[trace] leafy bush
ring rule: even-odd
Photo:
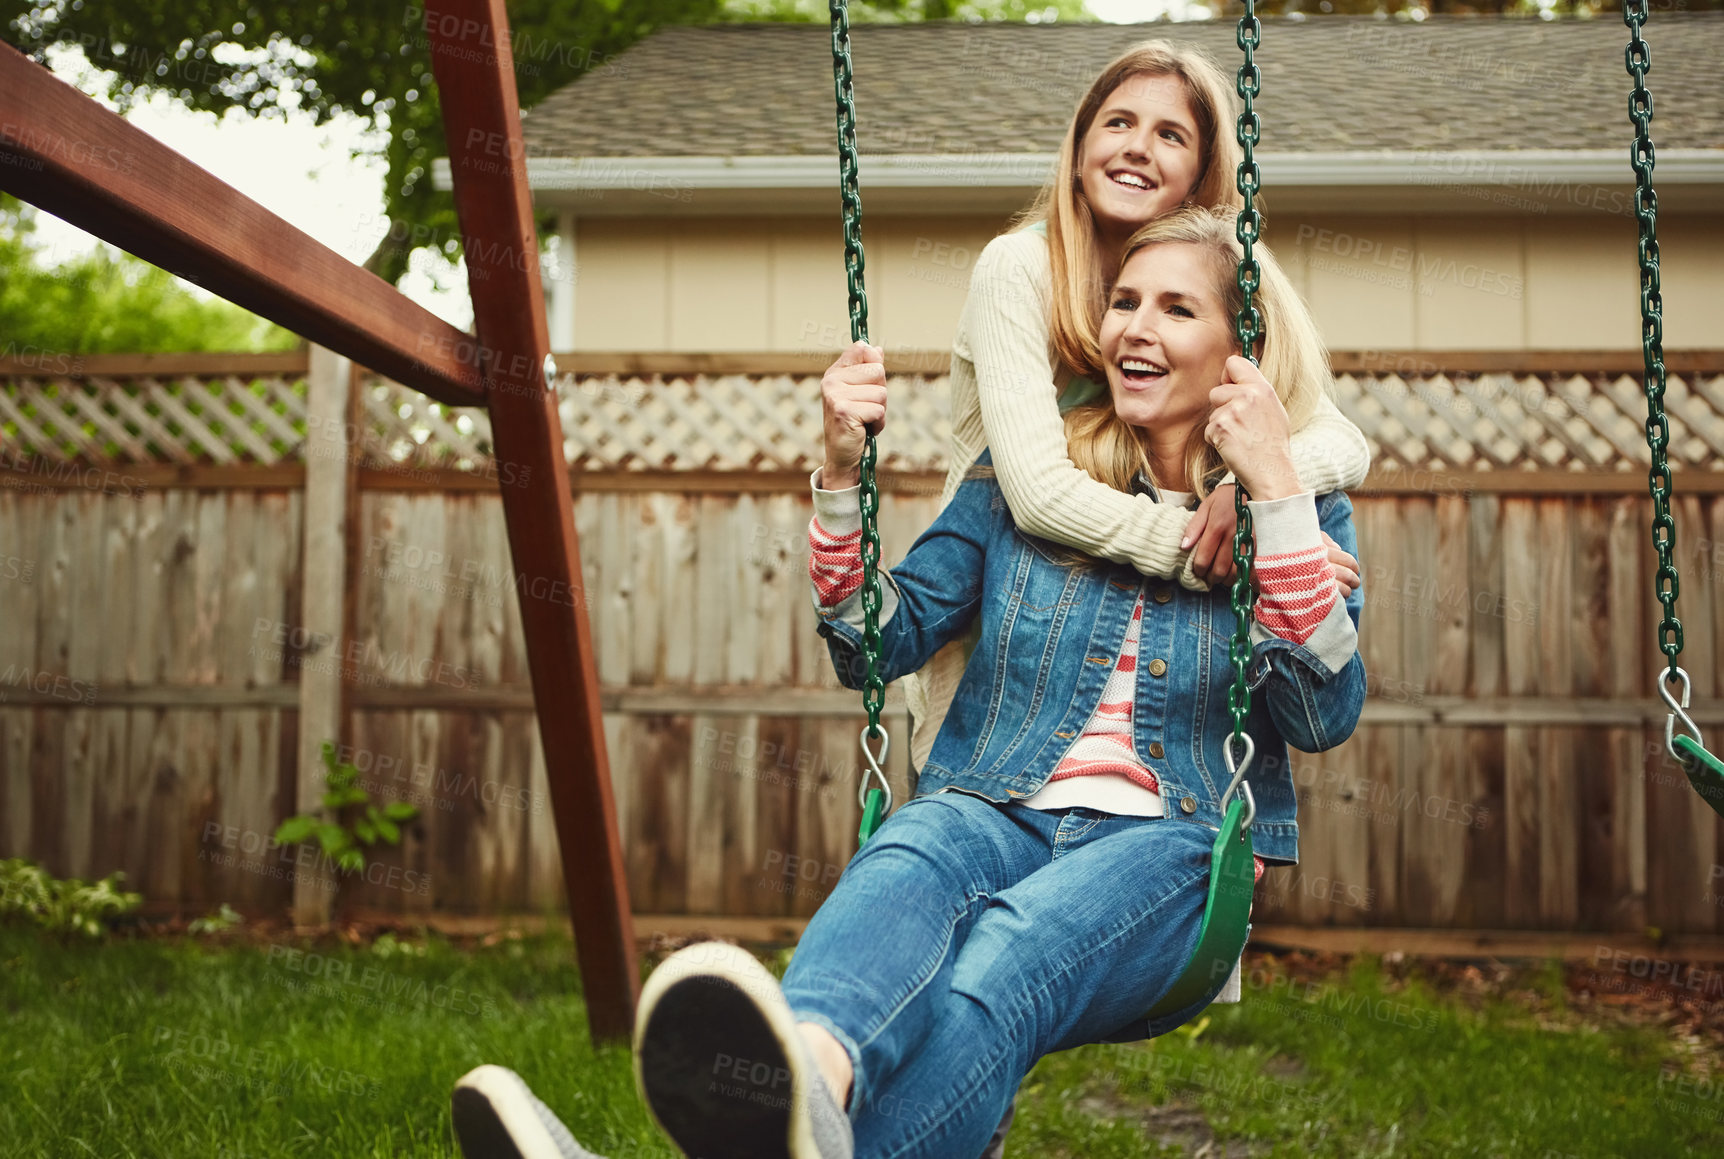
[[[418,817],[418,808],[400,800],[377,807],[367,791],[357,785],[358,769],[353,764],[337,762],[335,744],[326,741],[322,747],[322,760],[326,770],[326,791],[320,804],[329,817],[309,813],[292,816],[281,823],[272,838],[278,846],[296,844],[315,837],[325,852],[343,872],[362,873],[366,866],[365,850],[378,843],[399,844],[399,825]]]
[[[122,891],[119,885],[126,875],[118,871],[95,883],[77,879],[56,879],[37,863],[26,859],[7,859],[0,862],[0,914],[8,918],[24,918],[54,932],[80,932],[89,937],[98,937],[105,931],[108,920],[137,909],[143,900],[140,894]]]
[[[426,957],[427,949],[425,944],[399,941],[393,933],[386,931],[374,940],[370,947],[370,952],[381,958],[412,957]]]
[[[244,918],[227,903],[223,901],[218,912],[193,920],[188,925],[188,932],[193,935],[216,934],[222,933],[243,923]]]

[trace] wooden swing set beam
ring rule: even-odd
[[[490,413],[500,483],[550,791],[591,1034],[596,1043],[629,1039],[639,988],[633,930],[603,730],[598,683],[556,395],[547,382],[548,334],[507,22],[502,0],[444,0],[424,4],[433,68],[441,98],[476,320],[476,336],[461,332],[8,47],[0,44],[0,188],[370,368],[447,404],[486,406]]]
[[[425,17],[448,143],[456,207],[464,239],[477,334],[488,375],[495,458],[513,470],[499,470],[502,496],[514,567],[544,586],[518,585],[520,607],[590,1028],[595,1041],[630,1039],[639,987],[632,919],[601,714],[600,689],[573,517],[573,502],[556,395],[547,373],[550,348],[508,25],[503,0],[426,0]]]
[[[337,253],[58,78],[10,45],[0,43],[0,189],[375,371],[450,405],[484,406],[485,396],[473,339],[400,293],[395,287]]]

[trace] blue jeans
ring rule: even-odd
[[[797,1020],[819,1023],[845,1047],[855,1071],[850,1108],[858,1159],[919,1156],[967,1159],[981,1154],[1027,1073],[1043,1054],[1110,1039],[1142,1016],[1177,977],[1195,947],[1208,885],[1213,831],[1191,821],[1116,816],[1087,808],[1041,811],[955,792],[915,798],[897,810],[847,866],[831,895],[809,922],[782,986]],[[1199,1013],[1227,979],[1219,977],[1207,998],[1147,1026],[1150,1035],[1165,1033]]]

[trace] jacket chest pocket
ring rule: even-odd
[[[1213,664],[1226,669],[1231,681],[1231,649],[1236,623],[1229,598],[1225,594],[1197,602],[1192,614],[1198,637],[1203,645],[1206,658]]]
[[[1007,614],[1015,620],[1047,623],[1059,618],[1078,601],[1079,576],[1086,569],[1058,548],[1019,533],[1015,533],[1018,549],[1014,562],[1013,581],[1006,590]]]

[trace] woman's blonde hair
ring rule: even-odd
[[[1082,193],[1079,165],[1084,139],[1107,98],[1124,82],[1136,76],[1175,76],[1183,85],[1197,120],[1201,169],[1186,203],[1204,206],[1242,208],[1243,200],[1234,183],[1241,150],[1230,131],[1238,113],[1235,95],[1223,73],[1203,52],[1157,40],[1137,45],[1111,62],[1092,83],[1069,124],[1055,170],[1035,202],[1017,219],[1016,226],[1045,222],[1052,281],[1050,336],[1055,354],[1073,372],[1089,373],[1098,365],[1097,333],[1106,284],[1099,280],[1115,267],[1114,255],[1097,253],[1094,219]]]
[[[1252,251],[1262,273],[1252,301],[1261,318],[1259,367],[1288,412],[1291,428],[1297,430],[1311,417],[1321,397],[1334,391],[1326,352],[1313,318],[1267,246],[1257,243]],[[1191,244],[1208,252],[1216,290],[1231,328],[1244,299],[1235,275],[1243,250],[1236,236],[1236,212],[1187,206],[1161,217],[1140,229],[1128,242],[1113,281],[1131,258],[1148,247],[1165,244]],[[1065,416],[1068,452],[1073,463],[1107,485],[1128,491],[1139,469],[1153,476],[1145,432],[1119,418],[1109,397],[1071,409]],[[1225,469],[1221,457],[1203,437],[1204,423],[1194,427],[1186,451],[1184,489],[1206,496]]]

